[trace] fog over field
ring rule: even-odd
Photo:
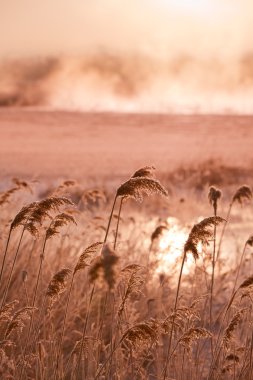
[[[248,0],[181,1],[167,0],[137,0],[136,2],[108,0],[105,7],[98,1],[72,2],[68,0],[51,2],[47,0],[42,2],[27,0],[14,4],[6,0],[2,0],[0,16],[0,106],[41,106],[92,111],[106,111],[192,113],[245,113],[250,114],[253,110],[252,98],[253,74],[253,52],[251,40],[253,4]],[[66,17],[58,16],[66,13]]]

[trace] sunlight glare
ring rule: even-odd
[[[182,226],[177,218],[169,217],[167,220],[168,230],[164,231],[159,241],[159,248],[156,254],[156,259],[157,265],[156,270],[156,274],[162,274],[171,273],[175,270],[180,270],[181,260],[183,252],[183,248],[189,234],[189,228]],[[183,272],[185,274],[189,274],[194,266],[195,262],[192,256],[188,254],[185,264]]]

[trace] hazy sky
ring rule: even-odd
[[[189,51],[194,54],[215,54],[228,55],[239,54],[244,50],[252,48],[253,14],[253,0],[42,0],[0,0],[0,56],[26,54],[34,54],[79,53],[91,48],[101,47],[123,49],[139,49],[151,51],[155,54],[167,54],[178,51]]]
[[[176,109],[233,110],[241,112],[253,112],[253,27],[253,0],[0,0],[0,58],[4,62],[9,58],[56,57],[58,62],[45,67],[22,67],[17,71],[17,64],[0,69],[0,86],[6,89],[2,103],[6,103],[5,96],[10,94],[20,104],[33,104],[34,99],[58,106],[116,109],[120,107],[127,109]],[[30,90],[43,88],[36,96]],[[24,93],[25,100],[19,100]]]

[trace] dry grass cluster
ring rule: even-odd
[[[208,380],[231,379],[251,380],[253,376],[253,343],[252,306],[253,276],[250,272],[251,259],[249,255],[253,242],[253,236],[244,236],[244,244],[238,248],[237,265],[231,266],[226,261],[226,236],[233,227],[232,221],[236,210],[241,216],[250,206],[252,198],[251,187],[244,185],[235,189],[230,201],[226,197],[226,193],[213,185],[205,196],[206,217],[191,222],[188,235],[182,246],[181,257],[175,259],[173,269],[169,264],[163,267],[163,273],[157,271],[160,242],[172,228],[163,216],[175,202],[164,186],[156,179],[154,167],[148,166],[138,170],[110,195],[102,189],[91,189],[83,190],[77,182],[68,180],[53,189],[45,198],[36,200],[34,192],[35,184],[14,179],[14,185],[0,194],[0,247],[1,251],[0,274],[0,378],[20,380],[108,379],[117,380],[149,379],[166,380]],[[169,245],[163,254],[173,256],[173,251]],[[185,272],[186,264],[192,259],[191,271]],[[152,210],[145,205],[154,203]],[[142,202],[142,207],[137,206],[136,202]]]

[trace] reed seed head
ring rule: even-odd
[[[74,180],[67,180],[63,181],[55,190],[54,189],[53,196],[58,196],[64,194],[68,188],[72,187],[76,185],[76,181]]]
[[[121,197],[125,199],[129,199],[131,198],[138,202],[143,202],[143,196],[145,195],[149,196],[150,195],[157,194],[167,196],[168,194],[167,190],[161,185],[159,181],[151,178],[145,177],[135,177],[130,179],[124,183],[118,188],[116,196]]]
[[[52,307],[52,305],[66,289],[67,283],[67,281],[72,272],[69,268],[65,268],[63,269],[62,269],[54,275],[48,286],[47,290],[46,295],[50,300],[50,303]]]
[[[74,274],[79,271],[85,269],[88,265],[89,267],[89,263],[91,256],[95,256],[98,252],[102,246],[104,244],[101,242],[96,242],[85,249],[83,253],[80,256],[74,270]]]
[[[119,318],[121,317],[125,309],[125,306],[127,301],[130,297],[133,294],[137,294],[141,293],[141,289],[145,281],[143,275],[141,275],[140,271],[142,268],[141,266],[132,264],[128,266],[121,271],[121,272],[127,281],[126,285],[126,289],[120,305],[118,310],[118,314]]]
[[[157,320],[152,319],[150,320],[136,324],[127,330],[123,335],[121,339],[121,342],[125,341],[127,343],[134,349],[137,349],[141,347],[144,348],[156,343],[157,343],[160,329],[160,326]]]
[[[253,275],[251,275],[251,276],[247,278],[247,279],[242,282],[238,289],[244,289],[252,286],[253,284]]]
[[[21,225],[24,226],[24,225],[27,221],[37,206],[38,203],[37,202],[33,202],[33,203],[23,207],[18,213],[13,220],[11,224],[11,228],[12,230],[16,228]]]
[[[154,173],[155,167],[153,166],[147,166],[143,167],[139,169],[133,174],[131,178],[142,177],[147,177],[152,178],[154,177]]]
[[[250,236],[246,242],[246,245],[248,245],[252,247],[253,245],[253,236]]]
[[[184,253],[191,252],[195,260],[199,258],[198,245],[200,243],[204,245],[208,245],[209,244],[209,240],[213,237],[213,232],[211,232],[208,228],[219,225],[220,223],[224,221],[224,219],[218,216],[213,216],[215,217],[209,217],[204,219],[200,222],[199,223],[194,225],[184,246]]]
[[[112,249],[107,245],[105,245],[100,256],[95,258],[95,259],[91,264],[89,272],[89,275],[91,283],[95,282],[97,280],[102,277],[102,278],[107,284],[110,290],[113,288],[116,282],[117,275],[116,268],[119,259],[118,257]]]
[[[7,327],[5,334],[5,338],[8,338],[12,332],[13,333],[15,331],[19,333],[21,333],[23,329],[25,326],[25,321],[29,319],[31,317],[31,313],[37,308],[31,307],[25,307],[17,311],[11,319]]]
[[[168,228],[167,227],[163,225],[159,225],[153,232],[151,236],[151,242],[152,244],[155,240],[160,238],[160,237],[163,233],[163,232],[168,230]]]
[[[241,321],[243,316],[247,309],[248,308],[244,308],[242,309],[241,309],[235,314],[226,328],[224,332],[223,339],[223,343],[224,347],[228,350],[230,344],[233,339],[233,334],[236,328]]]
[[[15,300],[11,302],[7,304],[6,304],[1,308],[0,313],[0,323],[7,320],[11,318],[11,315],[14,309],[19,302],[20,301]]]
[[[208,198],[211,205],[213,206],[215,214],[215,216],[217,212],[217,208],[218,200],[221,198],[222,194],[221,190],[220,190],[213,186],[211,186],[209,190]]]
[[[236,202],[240,203],[242,205],[244,201],[253,199],[252,198],[252,191],[250,187],[246,185],[243,185],[237,190],[232,199],[232,204]]]
[[[69,224],[70,223],[77,224],[73,216],[70,215],[66,213],[62,213],[58,215],[52,220],[52,221],[49,227],[46,232],[46,240],[47,240],[52,237],[59,233],[59,228],[60,228]]]
[[[189,352],[191,348],[193,343],[199,339],[210,338],[212,335],[209,331],[204,328],[198,328],[193,327],[188,329],[179,340],[179,341],[186,349]]]

